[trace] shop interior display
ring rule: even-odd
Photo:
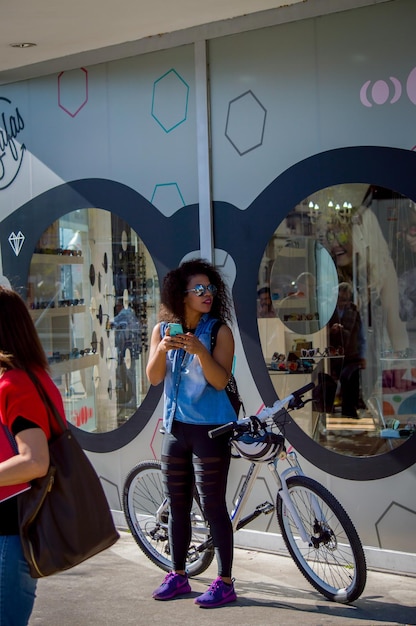
[[[56,221],[44,232],[37,245],[31,260],[27,301],[49,361],[53,378],[61,390],[69,420],[75,425],[90,432],[106,432],[120,426],[128,420],[143,400],[148,388],[145,373],[145,362],[148,350],[148,314],[154,319],[157,296],[155,292],[156,279],[154,266],[142,242],[126,223],[110,213],[96,209],[85,209],[67,215]]]
[[[279,225],[266,247],[259,270],[258,295],[268,289],[273,310],[264,316],[259,301],[258,327],[264,357],[274,387],[279,397],[300,385],[312,381],[316,384],[313,400],[296,418],[302,429],[324,446],[347,455],[366,456],[381,454],[398,446],[416,431],[414,416],[416,409],[416,352],[415,327],[416,313],[414,281],[416,262],[416,211],[414,202],[398,193],[372,185],[350,183],[319,190],[299,203]]]

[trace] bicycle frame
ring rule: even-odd
[[[252,513],[241,519],[242,515],[254,486],[261,467],[261,463],[251,462],[248,472],[239,492],[230,516],[234,532],[246,526],[262,513],[268,514],[274,510],[274,505],[267,502],[258,505]],[[290,513],[299,532],[301,539],[306,543],[310,544],[310,538],[306,531],[304,526],[293,503],[287,486],[286,477],[293,474],[304,475],[299,463],[295,452],[291,451],[286,457],[291,466],[280,474],[277,470],[278,457],[266,464],[277,485],[279,495],[282,499]],[[314,497],[311,497],[311,504],[316,516],[319,520],[324,521],[322,511]]]

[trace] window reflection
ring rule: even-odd
[[[324,446],[345,454],[358,456],[380,454],[394,448],[414,432],[416,405],[416,207],[413,201],[395,192],[368,184],[345,184],[324,189],[303,200],[277,228],[265,251],[259,273],[258,291],[269,287],[276,319],[257,319],[263,352],[276,393],[281,397],[312,380],[316,385],[312,401],[295,419],[306,432]]]
[[[155,324],[159,301],[159,291],[155,267],[145,246],[138,236],[125,221],[107,211],[99,209],[82,209],[68,214],[53,223],[43,234],[36,246],[31,262],[28,284],[28,304],[50,363],[52,375],[61,391],[69,421],[85,431],[101,433],[113,430],[126,422],[142,402],[148,391],[148,384],[145,374],[149,342],[148,331]]]
[[[306,236],[297,236],[296,241],[296,246],[286,244],[280,251],[271,268],[270,275],[270,287],[273,298],[274,308],[278,317],[284,322],[285,326],[298,333],[305,334],[312,334],[325,327],[334,309],[336,301],[334,289],[337,284],[337,276],[334,264],[327,251],[320,242]]]

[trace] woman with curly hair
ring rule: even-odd
[[[153,329],[148,363],[146,371],[150,384],[157,385],[164,381],[164,434],[161,458],[165,492],[170,505],[169,538],[173,568],[153,594],[156,600],[166,600],[191,592],[186,571],[186,559],[191,537],[190,515],[195,484],[199,494],[202,508],[209,523],[218,564],[218,576],[205,593],[195,599],[195,603],[204,608],[216,607],[236,600],[231,572],[233,556],[233,532],[226,504],[226,489],[230,458],[229,436],[225,435],[212,439],[207,435],[209,431],[219,425],[236,420],[236,415],[225,390],[231,371],[234,352],[233,334],[228,324],[231,320],[231,302],[225,283],[216,269],[207,261],[195,259],[183,263],[166,275],[162,286],[159,322]],[[214,348],[211,351],[211,329],[218,319],[221,323]],[[169,323],[181,323],[183,332],[173,335]]]

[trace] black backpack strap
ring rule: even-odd
[[[213,325],[211,329],[211,353],[212,353],[215,347],[216,343],[216,341],[219,329],[221,327],[222,323],[220,320],[216,320]]]
[[[232,373],[225,389],[228,397],[238,417],[241,407],[243,410],[244,415],[246,414],[244,405],[238,390],[237,384],[235,378]],[[223,323],[218,319],[213,325],[211,329],[211,355],[215,347],[218,332]]]

